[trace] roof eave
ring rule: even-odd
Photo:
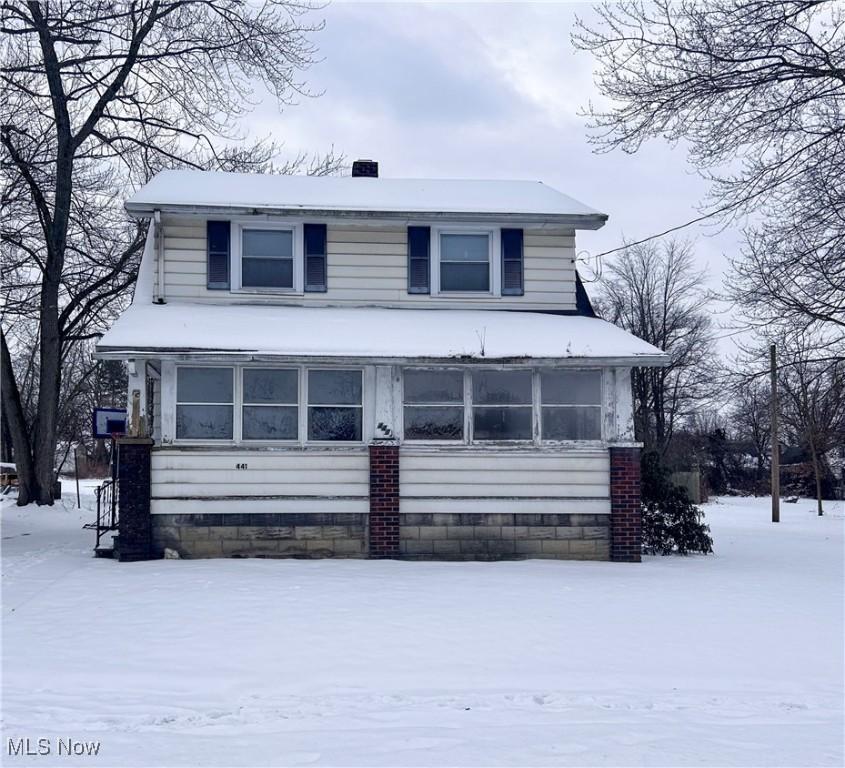
[[[608,218],[606,214],[596,212],[591,214],[546,214],[538,213],[450,211],[392,211],[294,207],[250,206],[218,206],[137,202],[127,201],[124,208],[130,216],[143,219],[151,217],[156,210],[165,213],[188,215],[214,215],[219,216],[270,215],[282,217],[348,218],[394,220],[421,220],[464,221],[468,219],[495,222],[534,224],[553,224],[581,230],[597,230],[604,226]]]
[[[604,367],[665,367],[670,363],[669,356],[664,354],[651,354],[608,356],[535,357],[525,356],[500,357],[458,356],[366,356],[317,354],[309,355],[304,354],[288,355],[281,353],[243,349],[239,350],[140,347],[132,348],[102,347],[97,346],[94,358],[101,360],[154,360],[189,361],[201,358],[208,361],[289,363],[306,360],[313,362],[338,362],[361,365],[371,364],[388,365],[419,364],[451,364],[460,363],[485,365],[521,364],[546,365],[561,367],[593,366]]]

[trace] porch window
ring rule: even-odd
[[[178,367],[177,371],[176,414],[176,439],[217,440],[229,440],[233,439],[234,393],[234,369],[230,367]]]
[[[439,237],[439,256],[440,292],[468,292],[489,293],[491,289],[490,279],[491,267],[491,233],[458,233],[440,232]]]
[[[244,368],[243,376],[242,439],[247,440],[296,440],[298,436],[298,369],[274,369]]]
[[[362,374],[361,370],[312,369],[307,371],[308,377],[308,439],[312,441],[360,441],[362,437]]]
[[[294,289],[294,234],[292,229],[266,229],[245,228],[241,229],[241,287],[249,288]]]
[[[406,370],[403,377],[404,387],[404,437],[408,440],[463,440],[464,430],[464,373],[459,370],[423,370]]]
[[[532,370],[483,370],[472,372],[473,420],[473,435],[475,440],[533,440],[533,421]]]
[[[544,371],[540,373],[541,391],[541,409],[542,439],[547,440],[601,440],[601,371]]]

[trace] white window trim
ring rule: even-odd
[[[304,384],[305,388],[301,397],[301,418],[304,422],[305,431],[302,435],[304,444],[314,446],[341,445],[361,445],[367,438],[367,428],[366,419],[368,415],[367,406],[366,386],[367,378],[366,371],[360,367],[339,365],[335,366],[316,365],[303,367]],[[361,441],[314,440],[308,437],[308,412],[311,407],[346,408],[357,408],[361,410],[361,433],[362,437]],[[310,403],[308,390],[308,371],[357,371],[361,373],[361,405],[345,404]]]
[[[240,443],[247,445],[299,445],[301,433],[302,370],[300,366],[268,365],[259,365],[237,366],[237,376],[240,386],[240,400],[238,407],[239,428],[236,434],[239,438]],[[262,370],[296,371],[297,376],[297,400],[296,404],[288,403],[246,403],[244,396],[244,388],[243,384],[244,372],[249,369]],[[297,407],[297,439],[251,439],[243,437],[243,408],[252,406],[259,407]]]
[[[536,393],[539,406],[538,411],[539,420],[538,424],[540,440],[542,444],[551,444],[555,443],[564,444],[575,442],[585,442],[594,443],[605,440],[605,417],[606,413],[604,392],[605,386],[605,377],[603,369],[597,368],[581,368],[572,370],[599,372],[599,402],[586,404],[566,403],[543,403],[542,398],[541,372],[537,370],[536,381]],[[593,440],[566,440],[543,437],[543,426],[542,412],[543,408],[556,409],[589,408],[599,408],[600,438]]]
[[[538,444],[538,436],[536,428],[536,414],[537,410],[535,394],[535,384],[537,377],[537,369],[529,368],[518,368],[502,369],[484,367],[468,371],[469,389],[469,418],[471,425],[473,443],[478,445],[504,443],[519,445]],[[472,373],[479,371],[491,371],[494,370],[526,371],[530,373],[531,403],[497,403],[475,404],[472,389]],[[531,436],[526,438],[510,438],[501,440],[495,439],[475,439],[474,430],[474,414],[476,409],[493,409],[496,408],[531,409]]]
[[[168,444],[179,446],[220,446],[249,448],[270,447],[306,448],[359,447],[367,444],[373,437],[370,425],[373,411],[370,394],[374,386],[373,366],[345,365],[270,364],[266,363],[236,364],[191,362],[187,363],[171,363],[164,366],[162,374],[166,384],[162,391],[162,419],[164,440],[169,432],[170,438]],[[176,438],[177,377],[179,368],[218,368],[233,369],[234,380],[233,399],[233,437],[218,439]],[[243,439],[243,370],[248,368],[290,370],[298,370],[298,439],[265,439],[261,440]],[[307,370],[349,370],[360,371],[362,378],[362,401],[360,406],[337,406],[342,407],[359,407],[362,411],[362,439],[357,441],[309,440],[307,430],[308,403],[307,386]]]
[[[598,407],[600,411],[600,437],[595,439],[543,439],[542,434],[542,403],[540,378],[541,368],[521,366],[475,366],[471,368],[458,368],[454,366],[409,365],[399,368],[399,393],[398,401],[401,442],[409,446],[468,446],[480,448],[504,445],[516,447],[531,445],[538,448],[551,446],[570,447],[578,446],[595,447],[605,444],[607,440],[605,389],[607,385],[605,369],[597,367],[586,367],[574,370],[583,370],[598,371],[600,375],[599,392],[600,404],[581,406],[573,405],[565,405],[560,407]],[[463,370],[464,378],[464,434],[462,440],[430,440],[420,439],[406,440],[404,433],[404,410],[406,405],[404,395],[404,373],[406,369],[417,370]],[[472,372],[482,370],[530,370],[532,374],[532,438],[526,439],[491,440],[475,440],[473,418],[474,407],[472,388]],[[526,405],[512,404],[501,407],[530,407]],[[488,407],[500,407],[492,404]]]
[[[472,225],[431,226],[430,255],[431,283],[430,288],[430,296],[452,299],[459,298],[485,298],[501,296],[501,258],[496,258],[501,249],[501,227],[495,227]],[[440,287],[440,237],[444,234],[480,234],[487,235],[489,239],[489,278],[490,290],[485,292],[481,291],[442,291]]]
[[[259,219],[231,219],[230,254],[231,293],[237,293],[267,295],[304,295],[304,265],[303,222],[299,220],[293,221],[271,221]],[[293,288],[263,288],[242,286],[242,235],[244,229],[272,230],[292,231],[293,277]]]
[[[471,427],[471,420],[468,416],[467,401],[468,371],[464,368],[452,366],[424,366],[410,365],[399,368],[398,385],[399,394],[398,401],[400,432],[401,442],[411,445],[469,445],[469,431]],[[406,441],[405,434],[405,419],[404,415],[406,406],[412,407],[419,406],[426,407],[427,404],[411,403],[405,403],[404,378],[404,371],[409,370],[458,371],[462,373],[462,390],[463,398],[460,403],[443,404],[443,407],[459,407],[463,409],[463,422],[462,439],[458,440],[442,439],[411,439]],[[428,407],[437,407],[437,405],[431,405]]]
[[[239,418],[238,409],[239,387],[239,376],[237,370],[232,365],[218,364],[206,364],[197,363],[193,364],[175,366],[173,370],[173,432],[174,442],[213,445],[230,444],[239,433]],[[232,430],[232,438],[177,438],[178,418],[177,413],[179,405],[224,405],[233,409]],[[232,403],[209,402],[179,401],[178,396],[178,368],[209,369],[225,369],[232,372]]]

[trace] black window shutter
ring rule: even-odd
[[[207,221],[207,288],[211,290],[228,290],[230,286],[230,221]]]
[[[501,295],[524,295],[523,262],[523,229],[501,229],[502,270]]]
[[[408,238],[408,293],[419,294],[430,294],[430,227],[420,226],[409,226],[407,234]]]
[[[327,228],[325,224],[304,224],[303,228],[305,259],[305,292],[327,292]]]

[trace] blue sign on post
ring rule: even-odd
[[[126,434],[126,427],[127,417],[125,409],[111,408],[96,408],[93,410],[92,429],[94,438],[110,438],[116,435],[122,435]]]

